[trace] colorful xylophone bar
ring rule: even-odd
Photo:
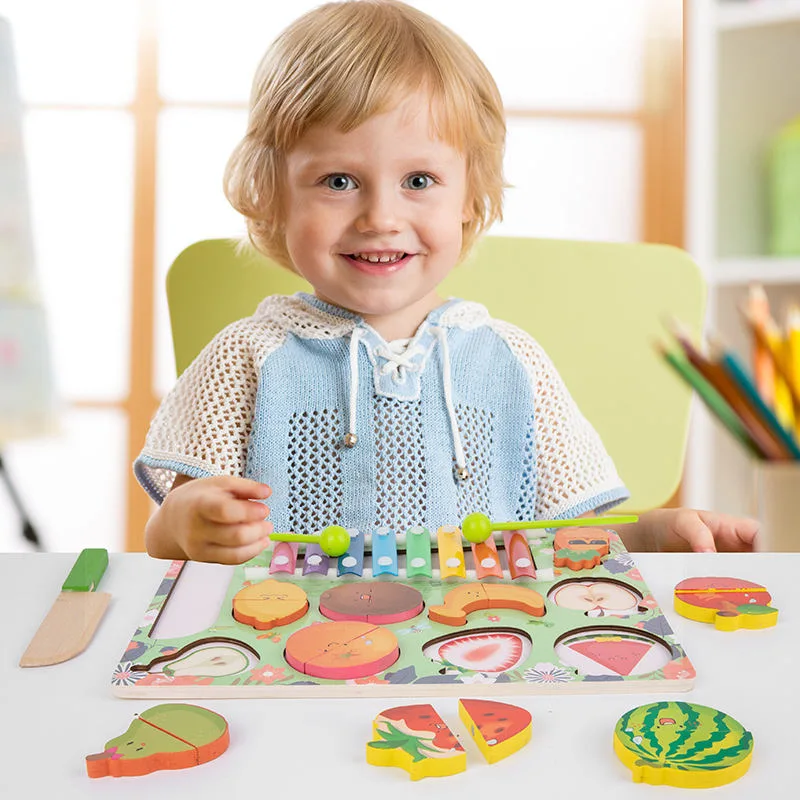
[[[413,527],[399,535],[391,528],[379,528],[366,537],[362,531],[349,529],[350,543],[347,552],[337,559],[326,556],[317,543],[274,542],[269,568],[270,574],[294,574],[299,567],[302,576],[315,575],[326,576],[335,562],[336,576],[364,577],[366,553],[371,555],[371,572],[374,577],[385,575],[396,577],[400,576],[399,553],[405,552],[406,560],[405,578],[467,579],[467,570],[461,530],[454,526],[443,526],[438,529],[434,540],[426,527]],[[504,531],[502,537],[504,560],[493,537],[470,545],[475,567],[475,579],[504,578],[503,559],[511,579],[527,578],[536,579],[534,560],[525,534],[519,531]],[[434,570],[434,550],[438,557],[438,571]]]

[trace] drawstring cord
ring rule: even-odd
[[[358,346],[363,333],[362,329],[355,327],[352,332],[350,342],[349,353],[350,375],[349,421],[349,429],[343,440],[344,446],[351,448],[357,444],[358,438],[356,432],[356,408],[358,392],[358,381],[359,377],[358,368]]]
[[[442,365],[442,380],[444,389],[445,403],[451,430],[456,464],[455,472],[458,480],[466,480],[469,475],[452,397],[452,378],[447,333],[443,328],[436,326],[432,328],[441,345]],[[358,359],[358,347],[364,333],[362,329],[355,327],[351,335],[349,350],[350,384],[349,411],[349,427],[343,441],[344,446],[351,448],[357,444],[358,440],[356,429],[356,411],[359,382]],[[392,379],[401,384],[407,372],[419,371],[420,366],[411,360],[420,352],[419,346],[415,345],[402,353],[395,352],[391,347],[383,347],[376,349],[376,354],[387,361],[381,368],[381,374],[385,375],[394,372]]]
[[[442,377],[445,397],[445,403],[449,418],[453,442],[456,465],[456,474],[459,480],[465,480],[470,476],[466,466],[466,462],[452,398],[452,382],[447,332],[442,327],[435,327],[434,332],[441,344],[443,373]]]

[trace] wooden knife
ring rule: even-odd
[[[62,590],[28,646],[20,661],[20,667],[33,667],[57,664],[69,660],[82,652],[88,645],[107,607],[111,595],[95,591],[108,565],[108,551],[101,548],[87,548],[81,552],[62,586]]]

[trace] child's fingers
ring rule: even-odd
[[[204,555],[207,560],[227,564],[241,563],[255,556],[268,546],[269,536],[273,530],[272,523],[265,521],[245,525],[229,526],[219,526],[211,535],[203,547]]]
[[[678,523],[676,533],[679,537],[686,541],[690,549],[695,552],[716,552],[715,538],[711,530],[700,517],[697,513],[693,513],[688,515],[682,515],[678,517]]]
[[[265,537],[249,544],[237,547],[227,547],[215,544],[208,544],[206,551],[207,561],[223,564],[241,564],[259,555],[266,546],[269,538]]]
[[[254,500],[265,499],[271,495],[271,488],[267,485],[253,480],[235,476],[220,476],[212,479],[215,485],[221,488],[240,499],[252,499]]]
[[[271,522],[264,520],[256,522],[227,526],[215,526],[207,540],[211,544],[223,547],[235,548],[248,546],[258,541],[267,539],[274,529]]]
[[[216,493],[211,496],[205,497],[200,504],[199,512],[203,519],[213,523],[224,525],[233,525],[244,524],[265,519],[268,515],[270,510],[264,503],[247,500],[235,499],[224,493]]]

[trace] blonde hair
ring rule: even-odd
[[[283,234],[282,190],[285,173],[285,156],[312,125],[334,125],[346,133],[377,114],[393,110],[407,95],[424,87],[430,93],[432,117],[436,135],[465,155],[467,164],[467,220],[463,226],[462,259],[480,235],[502,216],[503,171],[502,166],[506,128],[501,97],[492,76],[471,48],[447,27],[417,9],[393,0],[354,0],[323,5],[299,18],[280,34],[262,59],[254,78],[247,131],[231,155],[224,176],[224,191],[231,205],[246,217],[249,239],[258,250],[293,270]]]

